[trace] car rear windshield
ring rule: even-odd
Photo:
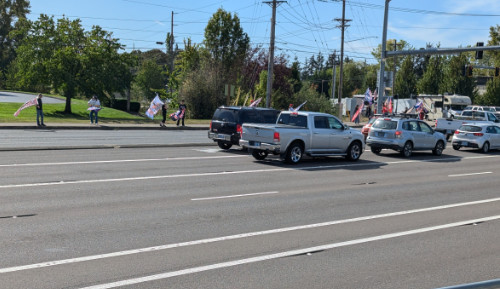
[[[395,130],[397,127],[397,121],[390,120],[384,119],[377,119],[373,125],[372,127],[374,128],[391,130]]]
[[[303,115],[289,114],[281,114],[278,121],[279,124],[282,124],[307,128],[307,117]]]
[[[213,116],[213,120],[225,122],[235,122],[235,117],[234,110],[226,109],[217,109],[214,114]]]
[[[469,125],[462,125],[459,129],[460,131],[471,132],[479,132],[481,131],[481,127]]]
[[[278,111],[270,110],[242,110],[240,114],[240,122],[243,123],[276,123],[277,115],[278,115]]]

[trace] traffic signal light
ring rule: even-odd
[[[500,68],[499,67],[495,67],[495,77],[498,77],[500,74]]]
[[[461,70],[461,74],[462,76],[466,76],[466,69],[467,67],[466,66],[462,66]]]
[[[466,71],[466,75],[469,77],[471,77],[473,73],[473,66],[467,66]]]
[[[483,57],[483,51],[476,51],[475,58],[476,59],[482,59]],[[484,43],[482,42],[477,42],[476,47],[480,47],[484,46]]]

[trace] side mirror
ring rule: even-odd
[[[350,128],[348,125],[344,124],[344,130],[349,130]]]

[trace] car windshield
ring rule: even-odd
[[[481,131],[481,127],[470,125],[462,125],[459,129],[460,131],[471,132],[479,132]]]
[[[225,122],[235,122],[234,110],[222,109],[217,109],[214,114],[213,119],[213,120]]]
[[[395,121],[388,119],[377,119],[374,123],[372,127],[374,128],[390,130],[395,130],[397,127],[397,121]]]
[[[303,128],[307,128],[307,117],[303,115],[291,114],[280,114],[278,121],[278,124],[283,124],[287,125],[303,127]]]

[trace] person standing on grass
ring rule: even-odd
[[[36,111],[37,113],[37,126],[40,127],[45,127],[46,125],[44,123],[43,104],[42,99],[43,96],[40,93],[37,97]]]
[[[97,126],[98,122],[98,112],[100,109],[101,105],[96,95],[94,95],[88,103],[89,109],[87,110],[90,110],[90,114],[89,115],[91,123],[92,125],[94,122],[94,115],[95,117],[95,123]]]

